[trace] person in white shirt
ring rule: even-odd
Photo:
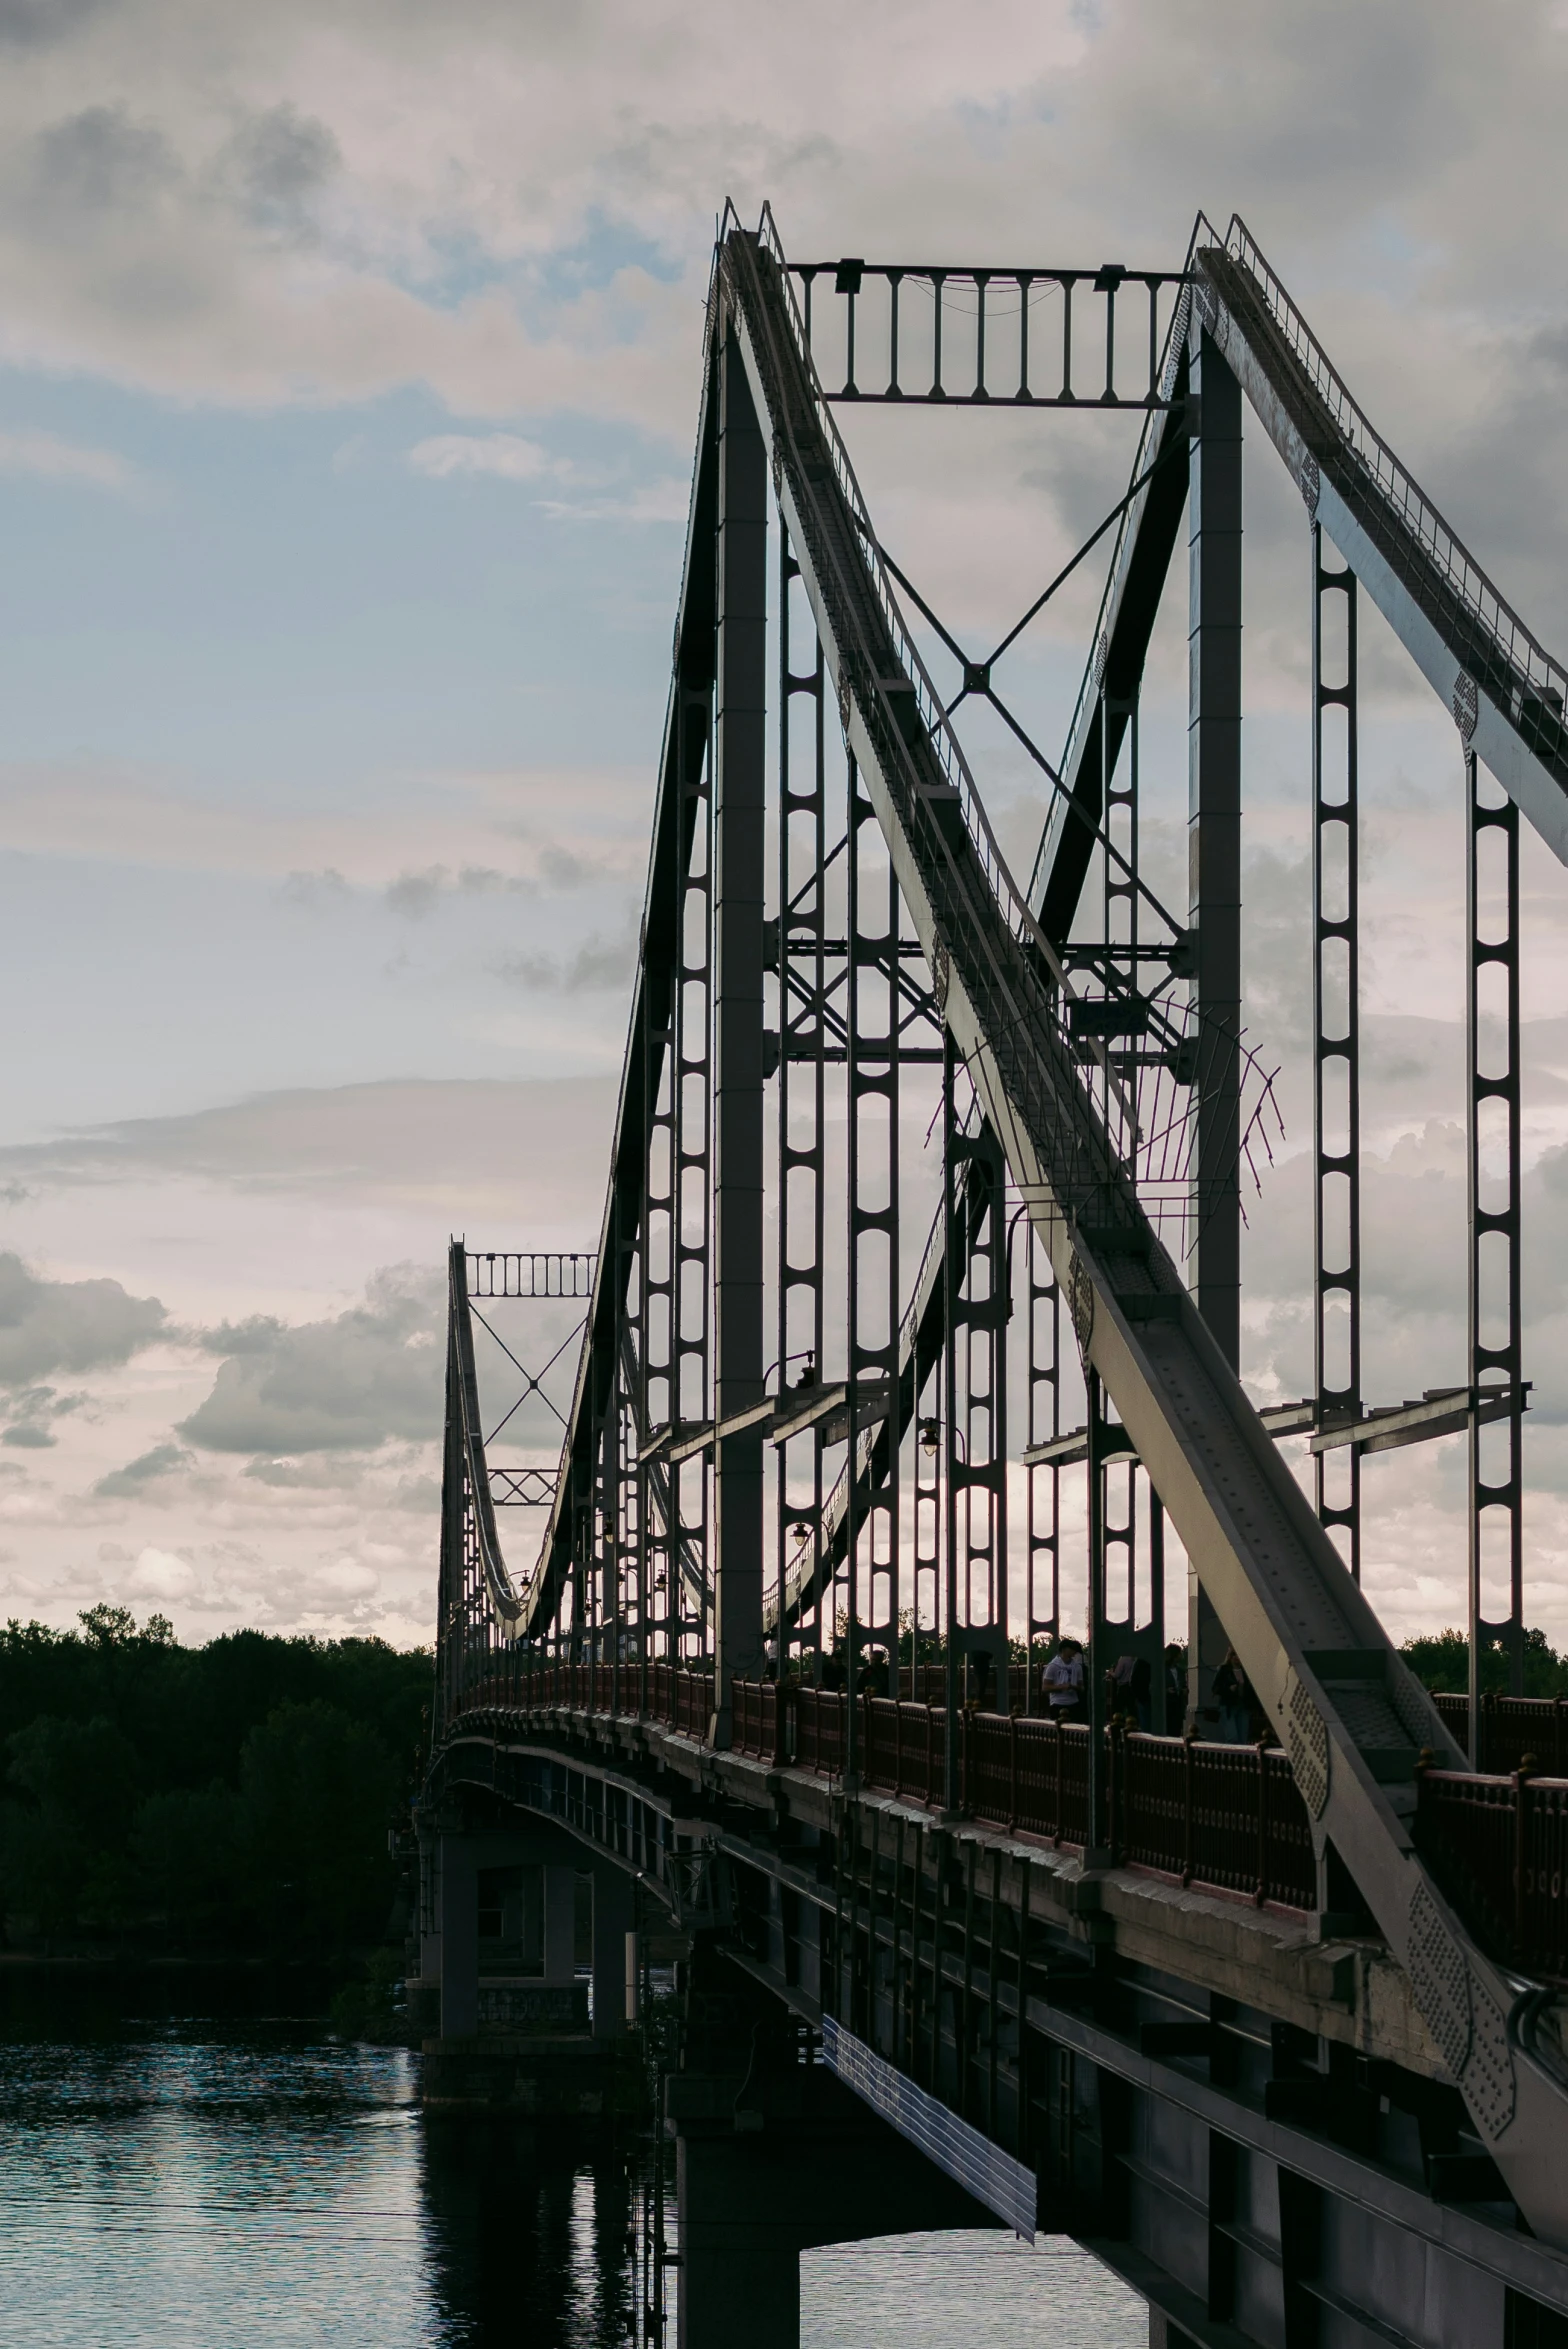
[[[1043,1684],[1052,1717],[1063,1723],[1082,1720],[1085,1674],[1082,1645],[1070,1636],[1061,1638],[1057,1652],[1044,1669]]]

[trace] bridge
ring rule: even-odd
[[[650,1935],[679,1950],[680,2035],[662,2116],[678,2147],[681,2342],[795,2343],[803,2245],[976,2218],[1074,2234],[1142,2294],[1165,2349],[1536,2349],[1568,2339],[1568,1722],[1523,1695],[1519,816],[1568,860],[1568,682],[1372,427],[1243,224],[1200,221],[1176,269],[789,261],[767,212],[754,232],[728,212],[714,250],[691,500],[638,961],[598,1251],[578,1258],[451,1250],[436,1719],[421,1810],[423,1982],[440,2015],[430,2076],[455,2095],[504,2044],[523,2103],[538,2092],[523,2022],[582,2014],[577,1970],[591,1962],[599,2104],[610,2103]],[[1467,859],[1468,1347],[1446,1384],[1411,1400],[1362,1392],[1357,615],[1370,598],[1451,717]],[[1242,451],[1244,412],[1256,463],[1282,463],[1302,496],[1312,717],[1314,1390],[1261,1413],[1239,1380],[1243,1201],[1269,1143],[1273,1078],[1241,1025]],[[1127,493],[997,646],[964,645],[882,542],[841,437],[849,409],[1042,410],[1040,432],[1135,410]],[[1408,1670],[1359,1584],[1364,1462],[1448,1435],[1468,1444],[1469,1695],[1435,1701]],[[1168,906],[1140,856],[1140,696],[1184,515],[1189,596],[1189,892]],[[559,1462],[511,1462],[481,1413],[475,1323],[500,1336],[500,1299],[581,1300]],[[1009,699],[1007,656],[1065,579],[1092,558],[1106,582],[1064,750],[1048,756]],[[963,741],[976,710],[1030,762],[1044,818],[1027,883],[1003,855]],[[1068,1624],[1088,1625],[1082,1718],[1052,1710],[1039,1667]],[[1221,1721],[1213,1678],[1232,1648],[1248,1686]],[[1187,1620],[1166,1622],[1167,1581],[1186,1560]],[[1504,1655],[1512,1694],[1483,1695],[1485,1651]]]

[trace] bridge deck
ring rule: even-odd
[[[642,1877],[688,1929],[719,1926],[732,1959],[809,2023],[834,2022],[1041,2177],[1040,2224],[1080,2235],[1177,2321],[1194,2321],[1196,2270],[1170,2240],[1208,2201],[1212,2145],[1265,2176],[1296,2179],[1362,2230],[1361,2258],[1408,2267],[1414,2249],[1430,2266],[1422,2304],[1480,2311],[1486,2292],[1539,2308],[1568,2305],[1568,2259],[1525,2234],[1457,2095],[1401,1969],[1372,1931],[1321,1938],[1320,1920],[1133,1865],[1086,1873],[1080,1855],[1022,1830],[943,1816],[912,1797],[871,1791],[847,1798],[840,1783],[796,1762],[712,1749],[689,1727],[594,1709],[590,1670],[530,1706],[476,1706],[449,1727],[428,1790],[544,1813]],[[1382,2339],[1423,2345],[1452,2338],[1392,2308]],[[1253,2246],[1272,2275],[1292,2254]],[[1477,2312],[1471,2339],[1492,2338]],[[1240,2327],[1229,2341],[1270,2338]]]

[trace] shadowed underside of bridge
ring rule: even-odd
[[[1567,1780],[1487,1768],[1486,1736],[1525,1735],[1479,1701],[1485,1643],[1522,1665],[1517,814],[1568,856],[1566,682],[1365,420],[1245,230],[1199,227],[1180,270],[798,265],[728,215],[714,256],[697,452],[639,960],[605,1210],[558,1469],[502,1469],[485,1451],[471,1298],[532,1291],[539,1261],[453,1252],[436,1727],[427,1821],[542,1813],[641,1878],[695,1942],[671,2123],[693,2143],[719,2126],[735,2173],[802,2118],[796,2018],[827,2070],[999,2216],[1079,2233],[1146,2293],[1157,2337],[1231,2343],[1540,2344],[1568,2337]],[[1356,631],[1357,597],[1370,596],[1455,719],[1469,879],[1470,1335],[1454,1384],[1397,1406],[1361,1393]],[[1315,1233],[1315,1392],[1261,1418],[1239,1382],[1241,1188],[1273,1104],[1239,1017],[1243,403],[1301,488],[1311,557]],[[1028,736],[997,673],[1030,618],[978,659],[880,545],[834,413],[882,403],[986,411],[1138,412],[1130,489],[1080,555],[1110,554],[1098,626],[1059,765]],[[1407,1671],[1358,1584],[1362,1459],[1450,1432],[1470,1443],[1471,1698],[1441,1710]],[[1189,890],[1171,909],[1139,864],[1139,700],[1146,656],[1185,512],[1189,555]],[[1027,889],[999,850],[963,747],[964,703],[1007,729],[1037,770],[1046,821]],[[1044,1717],[1036,1660],[1060,1629],[1071,1540],[1086,1553],[1090,1657],[1082,1722]],[[1212,1674],[1230,1644],[1251,1686],[1253,1744],[1214,1742]],[[1186,1687],[1164,1672],[1166,1541],[1192,1568]],[[546,1529],[530,1572],[506,1566],[496,1503],[541,1503]],[[1309,1440],[1311,1498],[1279,1447]],[[1507,1059],[1482,1062],[1494,1010]]]

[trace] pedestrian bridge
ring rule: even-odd
[[[651,1935],[679,1954],[681,2032],[660,2096],[679,2149],[680,2339],[793,2344],[802,2246],[977,2218],[1075,2234],[1144,2295],[1156,2344],[1534,2349],[1568,2342],[1568,1745],[1562,1707],[1525,1699],[1517,819],[1568,856],[1567,682],[1363,416],[1244,227],[1199,225],[1180,269],[801,264],[727,214],[714,255],[692,501],[642,934],[599,1250],[585,1258],[452,1250],[436,1712],[421,1828],[423,1979],[440,2017],[432,2061],[484,2063],[484,1942],[514,1946],[509,1869],[543,1886],[513,2021],[591,1962],[602,2110]],[[1356,612],[1369,595],[1451,715],[1467,863],[1470,1341],[1451,1383],[1403,1401],[1367,1398],[1361,1383]],[[1242,1191],[1267,1136],[1272,1082],[1239,1020],[1243,405],[1302,493],[1310,581],[1315,1089],[1314,1393],[1260,1413],[1239,1379]],[[1043,433],[1125,409],[1136,442],[1128,491],[1080,553],[1108,560],[1099,621],[1059,763],[1033,743],[998,672],[1057,580],[996,648],[964,647],[877,536],[838,420],[888,406],[1033,413]],[[1381,1452],[1448,1438],[1469,1445],[1470,1694],[1434,1701],[1409,1672],[1360,1586],[1361,1487]],[[1140,865],[1139,701],[1147,650],[1184,514],[1189,541],[1189,897],[1166,907]],[[513,1459],[482,1417],[474,1324],[530,1298],[580,1298],[584,1319],[558,1462]],[[996,843],[964,738],[966,702],[1007,728],[1040,776],[1041,848],[1025,887]],[[1048,1717],[1038,1664],[1071,1625],[1087,1627],[1086,1720]],[[1213,1673],[1229,1651],[1248,1685],[1251,1742],[1218,1742]],[[542,1527],[521,1565],[500,1524]],[[1167,1621],[1167,1590],[1185,1565],[1186,1622]],[[1482,1694],[1489,1649],[1513,1693]]]

